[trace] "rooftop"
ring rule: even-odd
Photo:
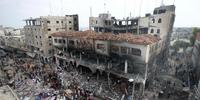
[[[159,41],[160,39],[161,38],[148,34],[138,35],[134,35],[130,33],[125,33],[116,35],[112,33],[97,33],[93,31],[88,30],[86,31],[75,31],[61,32],[53,33],[52,36],[55,37],[74,37],[79,38],[92,39],[97,40],[112,41],[127,42],[133,44],[138,44],[145,45],[152,44]]]

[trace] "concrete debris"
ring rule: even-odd
[[[0,77],[0,97],[4,98],[11,98],[8,100],[16,100],[17,98],[21,100],[82,100],[132,100],[133,83],[131,83],[122,78],[108,74],[92,73],[88,71],[86,67],[81,69],[76,68],[75,64],[70,64],[66,67],[62,67],[58,66],[53,63],[46,64],[41,62],[36,58],[30,58],[26,57],[16,58],[14,54],[10,55],[9,54],[6,56],[1,58]],[[178,97],[187,98],[189,94],[189,90],[186,91],[185,86],[186,84],[182,81],[173,76],[176,72],[173,67],[169,70],[163,70],[158,68],[159,72],[155,74],[154,80],[147,81],[146,91],[145,89],[143,96],[141,96],[140,85],[134,83],[134,99],[148,100],[152,99],[155,100],[159,98],[169,98],[169,99]],[[169,58],[167,64],[165,61],[163,68],[171,66],[178,66],[178,64]],[[159,66],[159,62],[157,65],[155,61],[155,66]],[[162,71],[163,75],[160,74]],[[5,86],[8,85],[9,87]],[[1,99],[6,100],[8,99]],[[168,73],[171,72],[171,74]]]

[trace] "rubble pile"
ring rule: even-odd
[[[46,64],[40,63],[40,61],[34,58],[14,58],[9,55],[4,58],[1,58],[1,63],[2,61],[1,68],[2,73],[1,78],[1,86],[9,85],[10,87],[20,100],[48,100],[53,98],[57,98],[59,100],[63,100],[70,99],[74,100],[78,99],[83,100],[89,99],[90,100],[98,100],[104,98],[110,98],[119,99],[122,95],[122,93],[118,92],[114,92],[114,85],[111,85],[112,88],[109,88],[108,85],[107,78],[102,78],[98,80],[97,81],[96,76],[91,74],[85,73],[84,74],[79,72],[75,69],[73,69],[68,72],[67,73],[67,69],[62,68],[53,64]]]

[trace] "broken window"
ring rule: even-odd
[[[157,10],[154,10],[153,14],[157,14]]]
[[[167,11],[164,9],[162,9],[158,11],[158,14],[165,13]]]
[[[62,43],[62,40],[60,39],[57,41],[60,43]]]
[[[51,38],[51,36],[48,36],[48,38]]]
[[[49,47],[50,46],[53,44],[49,43]]]
[[[131,25],[131,21],[128,21],[128,25]]]
[[[111,51],[114,52],[119,52],[119,46],[113,45],[111,45]]]
[[[72,30],[71,26],[69,29],[70,30]]]
[[[72,23],[70,20],[69,23]]]
[[[103,44],[97,44],[97,49],[105,50],[105,45]]]
[[[106,19],[105,21],[105,25],[108,25],[108,23]]]
[[[57,25],[59,22],[60,21],[56,21]]]
[[[63,51],[66,52],[67,50],[66,46],[65,48],[64,46]]]
[[[50,23],[50,21],[47,21],[47,23]]]
[[[75,21],[78,19],[74,18],[74,22]]]
[[[48,30],[49,31],[51,31],[50,27]]]
[[[162,21],[161,17],[160,19],[159,17],[158,23],[161,23]]]
[[[119,25],[122,25],[122,21],[119,21]]]
[[[160,33],[160,29],[157,29],[157,33]]]
[[[52,53],[51,50],[48,50],[48,53],[51,54]]]
[[[127,47],[121,47],[121,53],[127,54]]]
[[[152,22],[153,23],[155,23],[155,19],[153,17]]]
[[[64,39],[63,41],[64,45],[66,42]]]
[[[132,48],[132,55],[142,56],[141,55],[141,50],[140,49]]]
[[[74,41],[73,40],[69,40],[69,45],[74,45]]]
[[[154,28],[153,30],[152,28],[150,33],[154,33]]]
[[[109,25],[111,25],[111,21],[109,21]]]

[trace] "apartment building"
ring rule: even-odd
[[[79,29],[78,15],[67,15],[63,16],[42,16],[38,18],[30,18],[25,20],[26,24],[24,27],[25,33],[25,40],[27,47],[27,49],[31,52],[38,54],[42,60],[46,62],[50,60],[53,55],[52,43],[51,38],[52,40],[51,34],[56,32],[63,31],[78,31]]]

